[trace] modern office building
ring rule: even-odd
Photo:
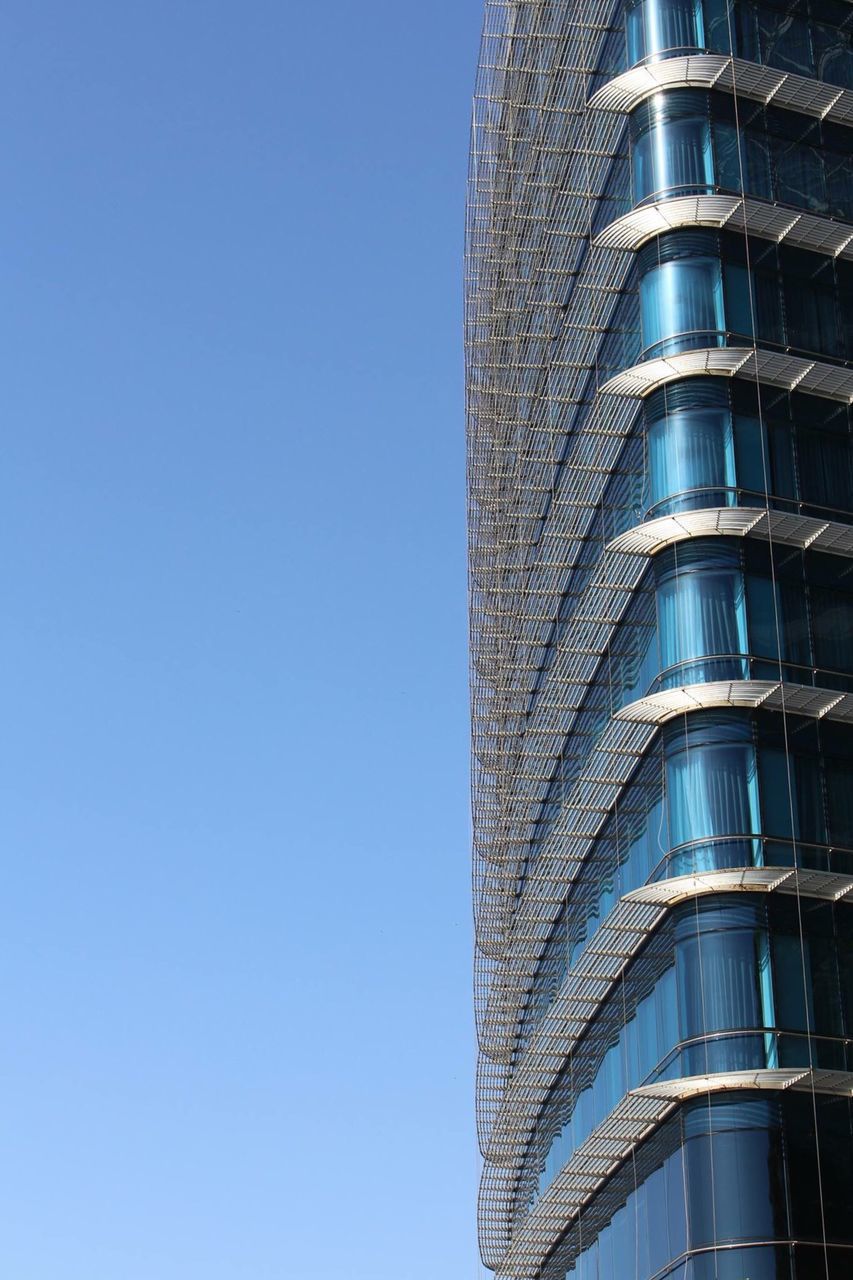
[[[479,1134],[484,1158],[479,1210],[483,1262],[510,1280],[853,1280],[853,252],[853,4],[840,0],[488,0],[474,111],[467,232],[467,342]]]

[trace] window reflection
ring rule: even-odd
[[[630,1089],[645,1081],[701,1074],[814,1063],[827,1068],[850,1069],[853,1059],[848,1043],[853,1027],[844,1021],[853,993],[847,987],[850,971],[833,963],[837,945],[849,952],[853,936],[853,908],[811,902],[801,914],[794,899],[779,898],[751,902],[739,897],[704,898],[677,908],[630,967],[623,985],[602,1005],[589,1032],[570,1057],[539,1118],[537,1132],[519,1188],[518,1211],[522,1213],[544,1193],[574,1153]],[[707,1243],[700,1230],[693,1244]],[[810,1047],[803,1037],[818,1037]]]
[[[646,519],[676,511],[713,506],[764,505],[768,497],[773,507],[850,521],[850,495],[853,491],[853,440],[847,407],[805,396],[780,396],[765,390],[760,405],[754,388],[736,383],[728,387],[720,379],[697,379],[662,389],[647,400],[644,407],[648,457],[644,512]]]
[[[735,233],[694,230],[669,232],[644,245],[638,254],[641,339],[644,359],[692,349],[753,341],[753,329],[760,346],[780,346],[828,359],[853,359],[853,264],[759,240],[746,241]]]
[[[723,302],[723,282],[720,262],[716,258],[696,256],[660,264],[649,268],[642,274],[640,284],[640,314],[642,342],[645,358],[661,354],[669,354],[699,346],[721,346],[725,336],[726,323]]]
[[[517,1048],[519,1056],[558,993],[570,968],[576,964],[619,898],[651,880],[733,867],[798,865],[853,874],[853,789],[849,785],[853,746],[853,728],[789,716],[786,733],[777,714],[724,712],[702,712],[666,726],[656,747],[651,750],[592,849],[551,932],[536,973]]]
[[[567,1234],[542,1271],[543,1280],[615,1280],[656,1275],[663,1280],[822,1280],[848,1280],[853,1268],[847,1195],[853,1147],[853,1120],[850,1099],[817,1095],[814,1102],[819,1135],[815,1142],[813,1102],[808,1094],[786,1094],[778,1097],[756,1094],[720,1094],[687,1103],[646,1142],[600,1192],[593,1206]],[[822,1223],[816,1188],[819,1179],[824,1189],[825,1219]],[[822,1242],[825,1224],[828,1247]]]
[[[853,48],[844,10],[838,7],[836,21],[829,5],[800,0],[779,5],[751,0],[666,0],[636,0],[625,7],[626,56],[628,66],[695,51],[730,53],[761,64],[844,87],[853,87]]]

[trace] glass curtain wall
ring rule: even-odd
[[[730,95],[685,89],[659,93],[633,111],[630,122],[632,193],[633,205],[691,194],[741,193],[826,217],[853,220],[853,180],[850,161],[853,150],[853,129],[749,102],[736,103]]]
[[[853,88],[853,36],[848,5],[838,0],[789,0],[780,4],[763,0],[695,0],[631,0],[625,7],[625,53],[627,66],[700,52],[731,54],[750,61],[844,88]]]
[[[494,1107],[513,1163],[502,1171],[508,1238],[554,1238],[529,1280],[849,1280],[853,1275],[853,1099],[853,1063],[853,907],[842,899],[853,892],[853,440],[853,259],[817,249],[853,236],[853,129],[810,109],[826,87],[853,89],[853,5],[831,0],[627,0],[601,39],[610,68],[618,44],[627,68],[690,55],[730,54],[798,80],[802,112],[736,96],[737,79],[722,70],[713,90],[690,87],[688,74],[629,109],[611,133],[591,115],[584,178],[599,175],[603,200],[578,232],[576,153],[568,154],[552,200],[565,260],[543,318],[519,303],[517,343],[508,343],[510,285],[547,271],[551,246],[480,266],[507,285],[484,385],[508,359],[537,374],[512,405],[514,436],[488,474],[500,475],[524,453],[524,475],[547,449],[531,428],[540,395],[559,404],[566,435],[548,434],[550,469],[537,494],[531,551],[506,598],[528,595],[544,613],[499,621],[507,665],[493,679],[522,690],[507,719],[518,723],[518,778],[503,777],[512,831],[524,796],[523,838],[487,872],[505,895],[484,968],[495,983],[483,1020],[512,1007],[493,1078],[509,1082]],[[813,231],[815,251],[792,247],[776,236],[699,225],[709,205],[697,200],[693,224],[652,235],[619,269],[618,299],[597,331],[588,299],[611,288],[616,250],[599,271],[597,234],[618,212],[684,197],[749,196]],[[665,1081],[681,1101],[631,1150],[607,1130],[608,1175],[575,1164],[571,1175],[589,1196],[560,1223],[559,1193],[567,1168],[633,1090]],[[494,138],[512,137],[519,191],[533,181],[532,120],[548,144],[560,125],[562,79],[542,74],[551,101],[495,109]],[[661,361],[656,388],[627,412],[607,381],[640,361]],[[611,539],[664,516],[678,539],[640,562]],[[717,359],[665,364],[675,354],[735,348],[723,377]],[[628,894],[659,885],[654,928]],[[516,208],[509,199],[475,223],[495,234]],[[577,97],[586,102],[604,74],[592,52]],[[802,714],[762,709],[794,687]],[[607,471],[612,473],[585,509],[585,475]],[[820,397],[796,390],[804,361],[814,370]],[[510,5],[521,27],[552,8]],[[567,334],[578,334],[579,363],[559,358]],[[772,387],[767,362],[747,361],[757,347],[775,354]],[[541,330],[552,344],[547,359],[527,341]],[[750,508],[757,518],[732,522],[721,508]],[[513,508],[502,488],[490,496],[496,513]],[[507,141],[490,170],[512,169]],[[682,513],[713,510],[714,519],[677,522]],[[568,1021],[557,1001],[580,990]],[[665,207],[635,219],[660,228]],[[801,877],[754,873],[799,868]]]
[[[519,1186],[518,1213],[528,1212],[594,1130],[629,1091],[641,1085],[711,1073],[801,1067],[849,1071],[853,1065],[853,908],[811,901],[803,911],[792,897],[758,899],[742,896],[701,899],[677,908],[631,967],[624,980],[602,1006],[592,1027],[568,1060],[541,1113]]]

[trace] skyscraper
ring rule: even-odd
[[[853,1275],[853,148],[853,4],[825,0],[488,0],[472,130],[466,281],[479,1133],[485,1162],[479,1204],[481,1249],[486,1266],[517,1280],[850,1280]]]

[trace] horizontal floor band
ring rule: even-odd
[[[853,259],[853,225],[776,205],[762,200],[731,195],[689,195],[660,200],[634,209],[613,222],[596,239],[597,246],[634,252],[654,236],[679,228],[695,226],[738,229],[762,238],[835,257]]]
[[[741,506],[704,508],[662,516],[631,528],[608,544],[608,550],[632,555],[653,556],[668,546],[691,539],[712,536],[735,537],[753,537],[803,549],[819,550],[853,559],[853,525],[794,513],[755,507]]]
[[[803,357],[749,347],[715,347],[697,349],[645,361],[622,371],[602,386],[602,394],[643,398],[657,389],[674,381],[694,376],[723,376],[743,378],[791,391],[797,390],[848,404],[853,403],[853,369]]]
[[[588,102],[591,107],[611,112],[628,113],[653,94],[663,90],[687,87],[724,90],[752,100],[794,110],[814,118],[831,120],[846,125],[853,125],[853,92],[807,77],[725,55],[702,53],[666,59],[630,69],[602,86]]]

